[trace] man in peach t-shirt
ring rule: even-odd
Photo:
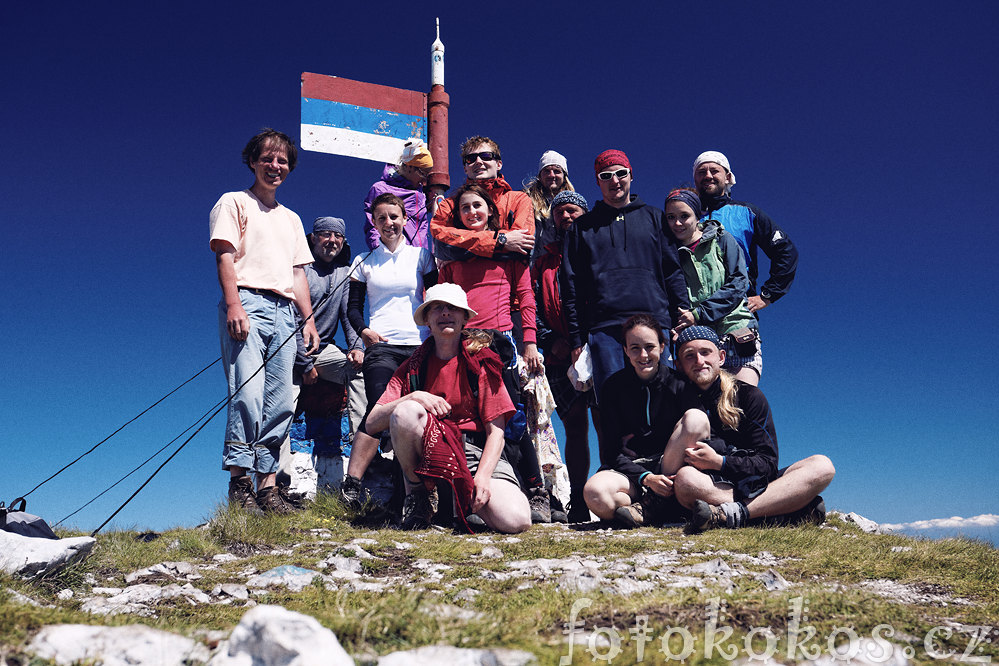
[[[247,190],[223,194],[210,213],[210,247],[216,254],[219,281],[224,295],[219,305],[220,337],[229,398],[222,468],[230,470],[229,501],[256,514],[262,511],[285,513],[291,509],[279,494],[275,483],[280,445],[287,436],[295,410],[292,398],[292,370],[297,349],[293,338],[296,326],[293,301],[305,322],[302,333],[309,353],[316,351],[320,340],[313,322],[309,290],[303,267],[313,261],[299,216],[276,201],[275,192],[297,164],[297,151],[289,136],[268,128],[255,135],[243,150],[243,161],[254,174],[254,184]],[[256,493],[248,472],[253,471],[258,479]]]

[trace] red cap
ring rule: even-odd
[[[624,152],[616,149],[610,149],[604,151],[597,156],[594,165],[595,173],[599,173],[608,167],[614,165],[621,165],[627,168],[631,171],[631,167],[630,162]]]

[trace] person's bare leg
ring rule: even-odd
[[[257,482],[257,490],[259,491],[276,485],[276,473],[260,474],[256,474]]]
[[[511,534],[523,532],[530,528],[531,524],[530,508],[527,498],[518,486],[508,481],[493,478],[490,482],[490,501],[476,513],[489,527],[498,532]]]
[[[688,409],[675,426],[664,450],[661,466],[661,473],[668,476],[675,474],[684,464],[684,450],[698,441],[707,440],[710,436],[710,425],[707,415],[699,409]]]
[[[760,380],[760,376],[753,368],[743,366],[734,375],[735,378],[753,386],[758,386]]]
[[[713,505],[719,505],[723,503],[733,501],[733,492],[730,484],[716,484],[709,475],[689,465],[680,468],[677,472],[674,481],[674,490],[677,500],[683,506],[688,509],[693,508],[695,501],[699,499]]]
[[[820,454],[796,462],[789,467],[781,477],[771,482],[763,493],[746,503],[750,518],[773,516],[790,513],[803,508],[827,487],[834,477],[835,469],[829,458]]]
[[[601,470],[588,480],[584,487],[584,498],[589,509],[602,520],[611,520],[617,507],[630,506],[636,498],[631,495],[631,484],[628,478],[622,474],[609,470]]]
[[[408,495],[418,478],[414,471],[422,463],[423,451],[423,436],[427,421],[427,412],[422,406],[412,401],[407,401],[397,405],[390,417],[390,424],[389,428],[393,442],[395,457],[401,467]]]
[[[379,440],[365,433],[360,432],[356,432],[354,438],[348,465],[347,474],[358,479],[362,478],[368,467],[378,451]]]

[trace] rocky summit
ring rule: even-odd
[[[976,575],[972,565],[955,560],[949,565],[971,576],[952,586],[940,583],[940,575],[918,576],[922,561],[939,560],[955,547],[882,533],[876,524],[854,514],[833,514],[822,527],[726,530],[685,537],[678,528],[611,529],[596,523],[581,526],[543,525],[515,537],[497,534],[459,535],[436,529],[410,533],[365,529],[322,518],[284,518],[291,539],[272,544],[220,538],[212,522],[200,530],[174,530],[147,544],[124,532],[99,537],[90,559],[64,562],[60,573],[40,576],[45,567],[7,567],[0,593],[0,608],[14,623],[0,653],[0,663],[19,664],[36,657],[56,663],[262,665],[595,663],[665,663],[683,657],[696,662],[716,647],[727,661],[745,661],[763,652],[775,663],[913,663],[973,647],[973,656],[994,655],[996,600],[981,593],[997,575],[995,550],[982,546],[976,557],[994,565]],[[791,621],[810,623],[819,639],[788,655]],[[725,647],[711,646],[710,622],[736,636]],[[122,561],[140,561],[160,552],[171,556],[124,570]],[[892,634],[872,630],[891,621]]]

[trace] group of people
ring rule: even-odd
[[[230,471],[229,501],[252,512],[291,510],[276,481],[281,445],[288,433],[299,388],[324,380],[346,386],[352,448],[340,491],[347,504],[364,504],[364,476],[379,451],[392,450],[399,467],[402,528],[419,529],[443,518],[461,528],[521,532],[534,522],[607,520],[629,527],[686,520],[688,531],[766,523],[822,522],[825,515],[821,493],[835,474],[830,459],[818,454],[780,469],[775,429],[767,400],[758,387],[763,367],[757,314],[787,293],[796,271],[797,251],[786,234],[760,208],[730,199],[735,177],[725,155],[711,150],[694,160],[693,185],[669,191],[662,211],[631,194],[633,170],[625,152],[607,149],[596,157],[593,170],[602,198],[591,206],[571,183],[566,158],[552,149],[542,155],[536,175],[518,192],[503,178],[500,147],[488,137],[474,136],[460,146],[466,181],[446,198],[428,201],[423,190],[434,161],[422,141],[407,142],[397,164],[387,166],[364,200],[366,252],[351,257],[343,218],[317,217],[307,238],[298,216],[277,202],[275,192],[295,166],[297,154],[290,137],[268,128],[248,142],[242,157],[255,176],[251,189],[224,194],[210,214],[211,240],[223,294],[219,307],[220,334],[230,398],[222,463]],[[570,500],[565,508],[545,482],[537,411],[523,407],[540,393],[550,396],[563,425]],[[589,413],[599,438],[600,470],[589,479]],[[757,290],[759,249],[770,258],[770,275]],[[347,350],[332,340],[342,326]]]

